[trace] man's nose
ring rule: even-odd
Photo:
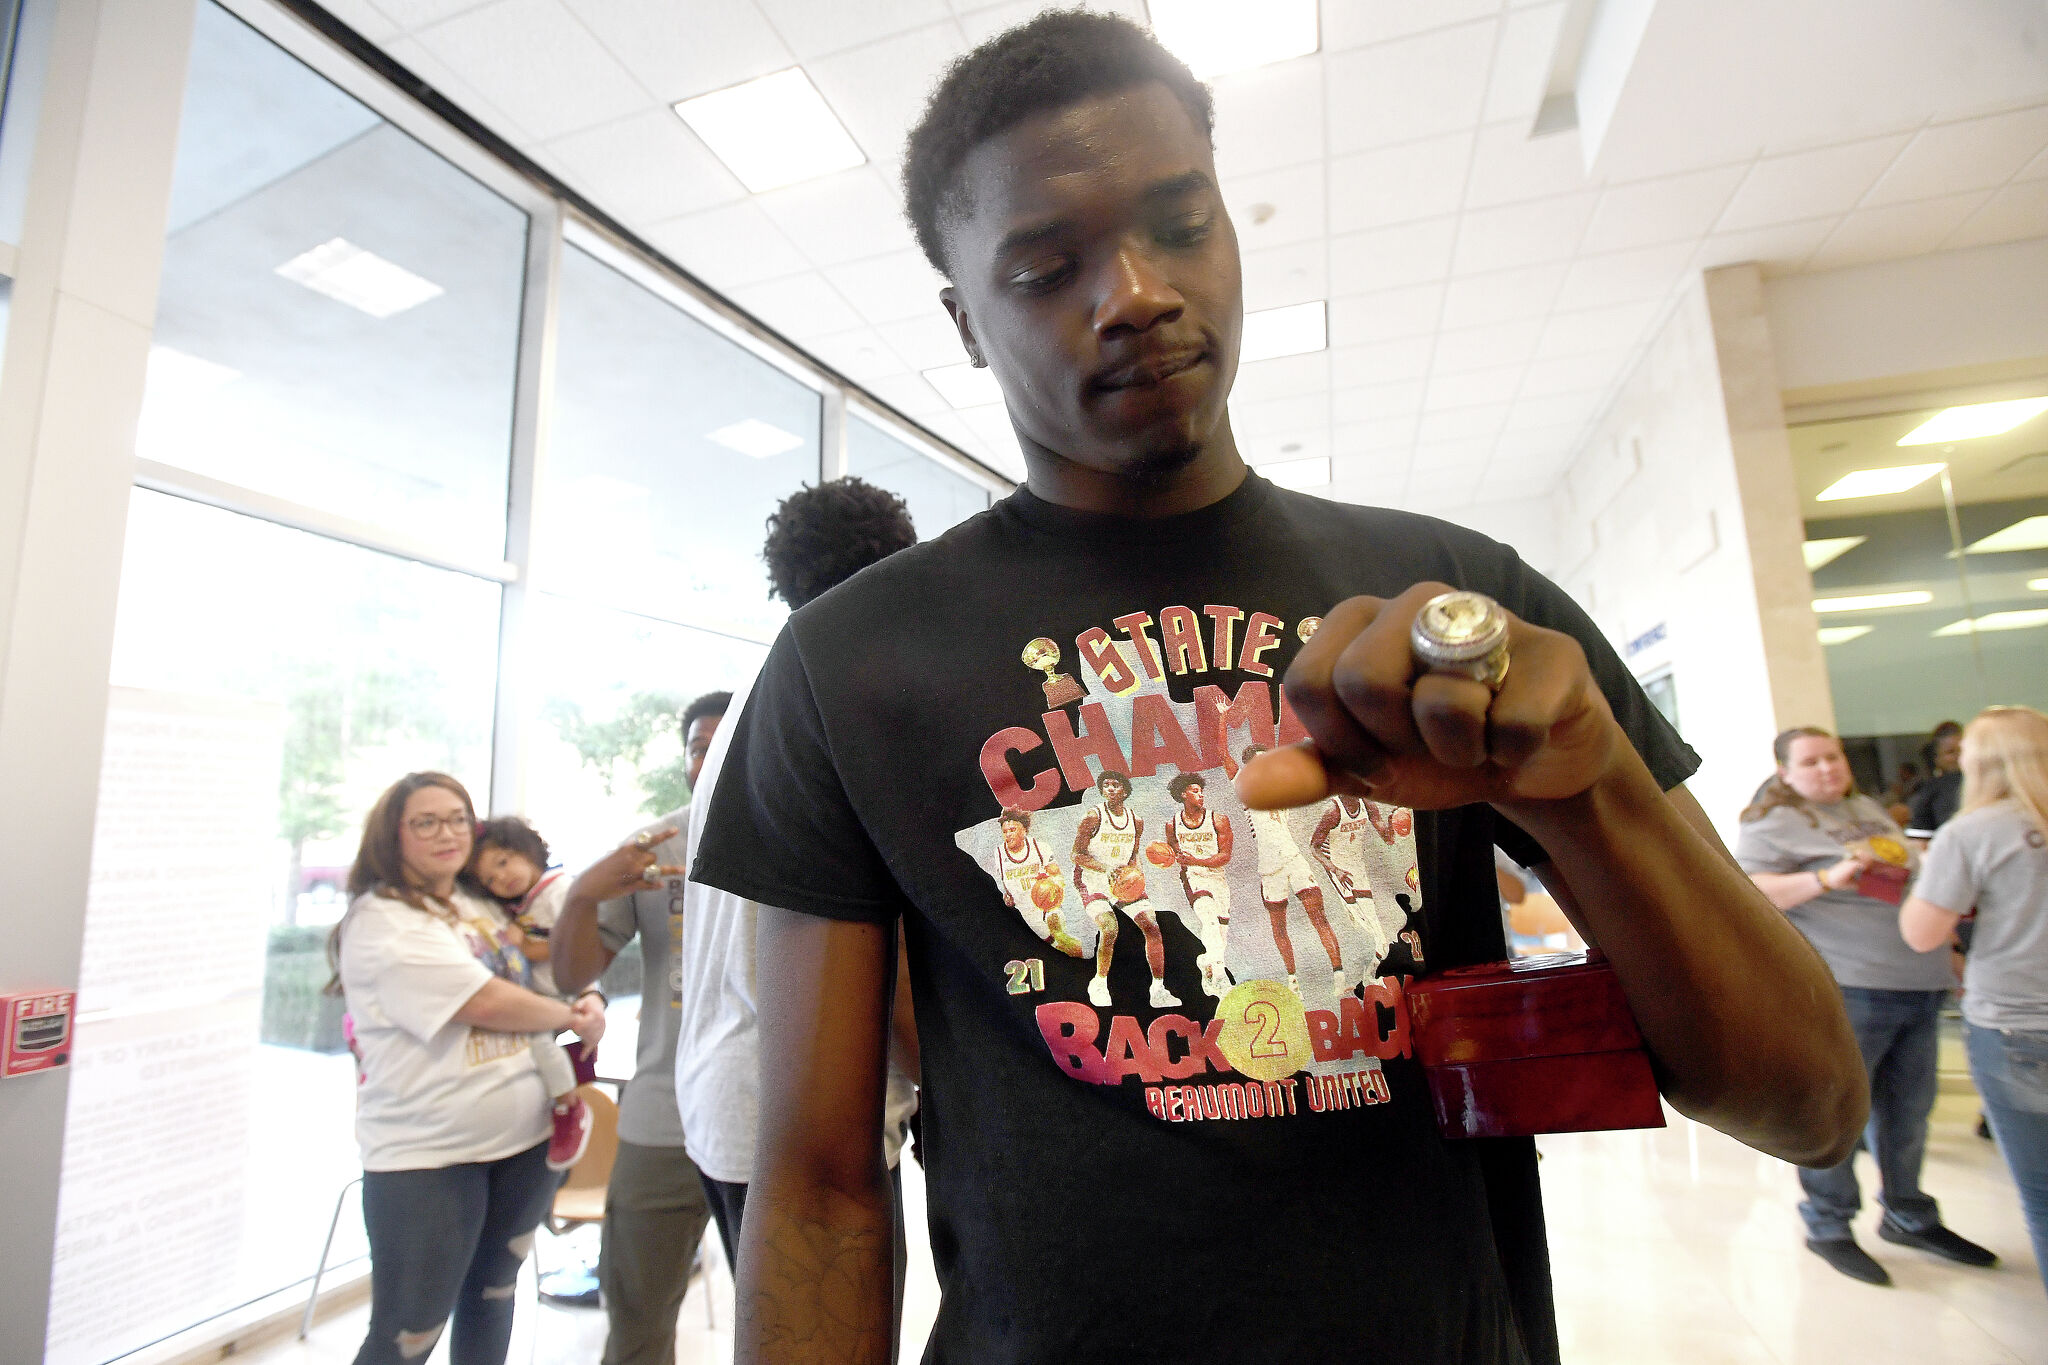
[[[1099,336],[1126,328],[1142,333],[1158,323],[1178,317],[1186,302],[1144,251],[1133,244],[1121,247],[1111,261],[1105,285],[1095,313],[1094,326]]]

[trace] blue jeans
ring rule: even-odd
[[[432,1169],[365,1173],[361,1197],[371,1253],[372,1306],[369,1330],[356,1358],[356,1365],[404,1365],[425,1360],[452,1314],[451,1365],[503,1365],[511,1337],[517,1270],[530,1249],[536,1227],[549,1208],[560,1177],[546,1167],[547,1142],[500,1160]]]
[[[1870,1118],[1860,1145],[1871,1151],[1879,1171],[1881,1205],[1890,1221],[1910,1231],[1925,1231],[1941,1224],[1936,1202],[1922,1191],[1920,1181],[1931,1111],[1937,1092],[1938,1012],[1947,991],[1904,991],[1843,987],[1842,995],[1866,1070],[1871,1094]],[[1839,1240],[1851,1237],[1850,1223],[1862,1205],[1853,1154],[1842,1163],[1825,1169],[1800,1169],[1799,1176],[1806,1198],[1799,1208],[1811,1240]]]
[[[2040,1274],[2048,1287],[2048,1031],[2003,1031],[1972,1027],[1966,1033],[1972,1074],[1994,1135],[2015,1180]]]

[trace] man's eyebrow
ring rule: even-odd
[[[1008,232],[999,242],[996,253],[999,258],[1072,230],[1074,224],[1069,219],[1057,219]]]
[[[1077,226],[1071,219],[1061,218],[1013,230],[1001,238],[996,249],[998,259],[1073,230]],[[1210,176],[1198,169],[1193,169],[1158,182],[1144,190],[1143,198],[1149,202],[1177,198],[1188,194],[1212,190],[1214,186]]]
[[[1169,178],[1155,184],[1147,189],[1144,197],[1148,200],[1174,198],[1190,193],[1214,189],[1213,183],[1206,173],[1197,168]]]

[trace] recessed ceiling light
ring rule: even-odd
[[[338,236],[295,257],[276,268],[275,273],[381,320],[396,315],[442,294],[443,288]]]
[[[1846,597],[1814,599],[1812,605],[1815,613],[1828,614],[1850,611],[1867,610],[1903,606],[1924,605],[1932,600],[1932,592],[1917,590]]]
[[[1277,485],[1292,489],[1302,489],[1325,486],[1332,481],[1331,459],[1327,456],[1282,461],[1271,464],[1256,466],[1260,474]]]
[[[1851,536],[1804,541],[1801,547],[1806,567],[1811,571],[1819,569],[1867,540],[1868,536]]]
[[[1897,442],[1899,446],[1926,445],[1970,439],[2000,434],[2010,430],[2048,409],[2048,396],[1950,407],[1936,414]]]
[[[2048,515],[2034,515],[2012,524],[1965,547],[1966,554],[2048,549]]]
[[[804,439],[776,426],[754,418],[748,418],[708,433],[709,439],[739,453],[758,459],[770,458],[805,445]]]
[[[2048,626],[2048,609],[2036,608],[1992,613],[1969,620],[1956,621],[1933,632],[1935,637],[1947,637],[1969,634],[1973,628],[1977,632],[1990,632]]]
[[[1318,300],[1307,303],[1246,313],[1244,317],[1239,356],[1240,364],[1320,351],[1327,346],[1327,318],[1325,301]]]
[[[2048,591],[2048,577],[2030,580],[2027,585],[2030,590],[2039,591]]]
[[[924,377],[954,408],[971,408],[1002,402],[1003,394],[991,371],[985,368],[963,363],[921,371]]]
[[[1844,476],[1815,496],[1817,501],[1830,501],[1897,493],[1914,487],[1931,477],[1945,467],[1939,463],[1854,471]]]
[[[169,393],[186,396],[210,393],[241,377],[241,372],[228,366],[197,357],[164,345],[151,345],[146,375],[146,388],[156,394]]]
[[[1320,48],[1316,0],[1265,0],[1254,6],[1238,0],[1149,0],[1150,23],[1158,40],[1189,67],[1197,78],[1207,79],[1312,53]]]
[[[1818,630],[1819,642],[1824,646],[1836,645],[1851,641],[1871,632],[1873,627],[1866,625],[1853,626],[1823,627]]]
[[[865,164],[865,156],[800,67],[793,67],[728,88],[678,102],[672,108],[750,191],[759,193]]]

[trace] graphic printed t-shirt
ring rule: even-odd
[[[903,916],[922,1043],[928,1198],[943,1303],[926,1358],[935,1362],[1251,1361],[1548,1362],[1558,1355],[1532,1143],[1443,1141],[1411,1049],[1400,971],[1504,956],[1490,850],[1497,836],[1534,862],[1542,852],[1485,806],[1409,817],[1388,865],[1420,868],[1416,881],[1377,885],[1397,932],[1369,934],[1313,866],[1318,898],[1275,878],[1302,991],[1295,995],[1262,893],[1260,838],[1225,775],[1223,754],[1304,737],[1279,681],[1324,612],[1354,594],[1390,597],[1426,579],[1486,591],[1519,616],[1575,635],[1622,725],[1666,788],[1685,779],[1698,761],[1656,714],[1590,620],[1498,542],[1438,521],[1283,492],[1253,474],[1227,499],[1188,515],[1143,523],[1058,509],[1022,491],[940,538],[890,557],[792,616],[737,724],[700,847],[695,879],[802,913],[872,923]],[[1174,1004],[1152,1005],[1146,928],[1118,909],[1106,1008],[1089,1003],[1099,929],[1069,882],[1062,915],[1078,956],[1042,940],[993,879],[1001,808],[1031,811],[1031,835],[1050,851],[1070,847],[1105,767],[1127,773],[1148,846],[1180,807],[1165,790],[1177,772],[1202,772],[1213,818],[1232,825],[1231,903],[1219,995],[1204,990],[1199,916],[1178,876],[1140,855]],[[1291,843],[1306,849],[1320,806],[1282,816]],[[1306,901],[1316,901],[1340,951],[1332,962]]]
[[[526,1150],[549,1137],[549,1098],[528,1046],[531,1035],[481,1030],[453,1021],[453,1015],[500,970],[507,954],[494,939],[508,923],[494,904],[458,890],[452,915],[444,916],[376,895],[357,898],[342,928],[340,973],[360,1052],[356,1129],[366,1171],[430,1169],[495,1160]]]
[[[2048,1030],[2048,839],[2014,802],[2005,801],[1957,816],[1942,825],[1926,853],[1921,876],[1912,893],[1946,909],[1965,914],[1975,910],[1975,927],[1966,961],[1962,1011],[1971,1025],[2002,1030]]]
[[[1859,893],[1852,887],[1830,890],[1784,912],[1826,962],[1839,985],[1859,989],[1942,990],[1953,984],[1945,950],[1919,954],[1905,943],[1899,932],[1897,905]],[[1781,805],[1740,826],[1735,856],[1744,871],[1751,873],[1821,872],[1855,851],[1866,851],[1884,861],[1918,870],[1918,862],[1900,830],[1876,801],[1859,793],[1833,804],[1810,803],[1806,809]]]
[[[681,1002],[677,947],[682,939],[684,878],[678,876],[599,906],[598,933],[605,948],[614,955],[637,935],[641,943],[643,971],[635,1072],[626,1085],[620,1102],[619,1133],[622,1140],[647,1147],[684,1147],[683,1127],[675,1100],[674,1075]],[[658,865],[688,867],[688,804],[636,830],[630,838],[674,828],[678,833],[650,847]]]

